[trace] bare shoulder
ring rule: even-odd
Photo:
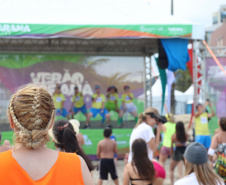
[[[174,133],[171,138],[172,141],[173,139],[173,142],[176,138],[176,133]]]
[[[125,165],[125,169],[129,170],[132,166],[131,162],[130,162]]]
[[[116,144],[116,141],[115,140],[111,140],[112,143]]]
[[[102,140],[98,142],[98,146],[102,146],[104,141]]]
[[[222,130],[219,128],[215,130],[215,134],[217,134]]]

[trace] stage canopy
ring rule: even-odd
[[[121,0],[123,1],[101,0],[88,0],[66,1],[60,0],[54,1],[52,0],[48,1],[32,0],[34,1],[22,0],[19,1],[13,0],[1,1],[0,12],[0,36],[3,38],[81,38],[98,39],[102,38],[107,39],[114,39],[118,38],[123,39],[159,38],[177,38],[200,39],[204,39],[204,26],[200,24],[187,21],[171,16],[165,16],[161,13],[157,12],[143,0],[136,1]]]
[[[150,4],[145,0],[66,0],[31,0],[0,0],[0,53],[7,53],[72,53],[89,55],[140,56],[150,56],[158,52],[161,47],[160,39],[175,39],[175,43],[178,43],[176,39],[180,39],[187,43],[190,40],[204,40],[205,30],[202,24],[192,22],[176,17],[168,15],[164,10],[160,11]],[[152,85],[150,81],[151,75],[150,68],[150,62],[145,62],[145,68],[144,70],[146,98],[147,106],[150,106],[151,96],[148,92]],[[175,57],[177,53],[182,54],[178,51],[173,51],[174,55],[173,60],[176,59],[180,61],[180,57],[186,58],[187,63],[187,49],[186,47],[182,56]],[[169,57],[172,51],[166,51]],[[178,44],[176,48],[180,48]]]

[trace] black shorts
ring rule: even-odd
[[[177,146],[173,154],[173,155],[172,159],[176,161],[180,161],[185,159],[184,158],[183,156],[186,149],[186,146]]]
[[[115,164],[114,159],[101,159],[100,162],[100,179],[104,180],[108,180],[108,173],[110,173],[112,179],[114,180],[118,179],[118,177]]]

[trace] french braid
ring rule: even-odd
[[[55,113],[54,104],[53,106],[53,101],[49,93],[43,88],[36,85],[27,85],[22,89],[16,92],[12,97],[9,106],[8,110],[11,117],[15,126],[16,143],[21,143],[30,149],[34,149],[44,145],[49,139],[48,135],[48,131],[54,119]]]

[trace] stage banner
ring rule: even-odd
[[[85,141],[85,145],[83,145],[83,148],[86,154],[87,154],[94,157],[94,159],[96,155],[98,142],[103,139],[104,139],[103,134],[103,130],[101,129],[91,129],[89,130],[80,130],[80,131],[83,135]],[[124,156],[125,154],[125,153],[129,152],[129,142],[130,136],[132,132],[132,129],[113,129],[113,134],[111,135],[115,136],[117,144],[118,150],[118,155],[120,156]]]
[[[20,86],[30,83],[40,83],[46,85],[48,91],[53,94],[56,83],[61,84],[61,92],[66,96],[65,108],[69,111],[71,104],[71,100],[74,93],[74,88],[76,84],[84,96],[85,103],[88,109],[91,107],[91,97],[94,92],[94,85],[100,85],[101,87],[102,93],[106,94],[106,91],[109,86],[113,85],[118,88],[119,97],[120,99],[123,93],[123,86],[128,84],[131,88],[131,91],[134,95],[134,102],[138,109],[138,113],[143,112],[144,106],[144,102],[136,98],[144,93],[144,88],[143,83],[144,76],[143,57],[130,57],[108,56],[88,56],[72,54],[0,54],[0,95],[1,99],[0,112],[0,122],[7,122],[6,111],[11,94],[15,92]],[[79,114],[75,117],[81,121],[85,121],[85,117],[81,114]],[[118,115],[111,111],[111,116],[112,120],[116,120]],[[133,119],[128,115],[126,119]],[[121,104],[121,100],[119,99],[119,107]],[[94,120],[100,120],[99,116]]]
[[[103,134],[103,129],[97,129],[83,130],[81,129],[80,131],[83,135],[84,141],[85,139],[85,145],[84,143],[83,148],[86,154],[90,156],[91,159],[97,159],[96,155],[98,142],[103,139],[104,139]],[[113,134],[111,135],[115,136],[117,144],[118,150],[118,156],[121,158],[123,158],[125,154],[125,153],[129,152],[129,142],[130,136],[132,132],[132,129],[113,129]],[[10,131],[8,132],[2,132],[2,142],[5,140],[9,140],[12,144],[13,138],[12,140],[14,132]],[[54,143],[51,141],[47,143],[47,147],[53,149],[55,149]]]

